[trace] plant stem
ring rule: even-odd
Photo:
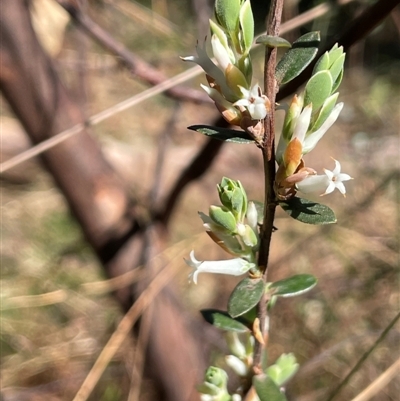
[[[276,205],[276,199],[274,190],[275,172],[275,131],[274,127],[275,121],[275,100],[278,88],[275,77],[275,73],[277,49],[266,47],[264,79],[265,92],[271,103],[271,109],[264,121],[264,127],[265,131],[264,135],[262,152],[263,152],[265,184],[265,206],[263,224],[261,231],[261,239],[258,264],[263,274],[263,280],[267,283],[267,270],[269,255]],[[266,294],[261,299],[258,305],[258,310],[257,315],[260,322],[260,329],[264,340],[264,344],[256,340],[254,356],[254,369],[256,373],[261,372],[261,361],[263,351],[267,344],[268,334],[266,326],[267,306]],[[268,18],[267,34],[273,36],[279,36],[279,31],[284,0],[272,0]]]

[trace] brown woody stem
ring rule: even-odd
[[[267,270],[269,255],[276,205],[276,199],[274,190],[275,172],[275,100],[278,89],[277,83],[275,77],[275,73],[277,49],[267,47],[265,59],[264,81],[266,95],[269,99],[271,103],[271,110],[265,119],[264,124],[265,131],[262,150],[264,163],[265,185],[265,206],[263,224],[261,231],[261,240],[258,263],[259,267],[263,274],[263,279],[266,284],[267,280]],[[254,369],[255,373],[261,372],[261,360],[263,351],[267,344],[268,334],[266,326],[267,310],[267,300],[265,294],[259,302],[257,315],[260,322],[260,329],[263,335],[264,344],[256,340],[254,356]],[[273,36],[278,36],[281,22],[281,18],[283,6],[283,0],[272,0],[268,20],[267,34]]]

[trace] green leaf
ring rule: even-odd
[[[319,109],[328,97],[331,95],[333,83],[331,75],[329,71],[325,70],[317,73],[311,77],[307,83],[305,88],[305,92],[304,105],[306,106],[312,103],[313,112]]]
[[[282,354],[275,363],[275,364],[267,368],[266,371],[267,375],[274,381],[276,385],[280,387],[293,377],[298,370],[299,366],[294,355],[292,353],[288,354]]]
[[[213,21],[209,19],[210,26],[212,33],[216,35],[225,49],[226,49],[230,56],[232,61],[233,62],[235,58],[234,57],[233,53],[230,49],[228,41],[228,38],[224,30],[217,24]]]
[[[282,58],[277,65],[275,73],[278,84],[284,84],[290,81],[299,75],[311,62],[315,57],[317,53],[320,40],[320,36],[319,32],[311,32],[302,36],[293,43],[292,47]]]
[[[344,71],[343,69],[342,69],[338,77],[334,83],[332,87],[332,93],[336,92],[336,91],[340,85],[341,82],[343,77]]]
[[[203,125],[194,125],[188,127],[188,129],[199,132],[207,136],[213,137],[215,139],[224,141],[229,142],[247,144],[254,143],[254,140],[244,131],[239,131],[225,128]]]
[[[240,12],[240,23],[242,30],[242,38],[244,46],[244,53],[247,54],[251,49],[254,38],[254,21],[250,1],[246,0],[241,7]]]
[[[332,77],[332,81],[335,83],[343,71],[343,67],[345,59],[346,54],[342,54],[333,64],[330,68],[329,71]]]
[[[239,20],[239,16],[241,4],[241,0],[216,0],[215,5],[215,15],[218,21],[229,33],[234,33],[238,25]]]
[[[304,293],[312,289],[317,283],[317,279],[313,275],[305,274],[299,274],[273,283],[269,286],[269,290],[274,294],[272,295],[278,295],[284,297],[290,297],[299,295]]]
[[[249,330],[247,326],[240,321],[240,319],[232,319],[227,312],[214,309],[206,309],[200,311],[203,317],[207,322],[216,327],[223,330],[236,332],[241,333],[248,332]]]
[[[228,304],[228,312],[230,316],[234,318],[244,314],[258,304],[264,292],[265,285],[262,279],[246,278],[237,284],[231,295]]]
[[[337,221],[336,217],[334,213],[330,208],[325,205],[302,198],[294,197],[288,200],[278,202],[283,210],[293,218],[301,222],[309,224],[318,225],[331,224]]]
[[[267,35],[265,34],[260,36],[256,39],[256,43],[258,44],[262,44],[268,47],[275,48],[291,48],[291,46],[290,42],[283,38],[277,36]]]
[[[325,52],[319,59],[315,65],[313,71],[312,75],[313,75],[319,71],[328,70],[330,65],[329,56],[328,52]]]
[[[314,132],[321,127],[332,111],[336,103],[339,93],[337,92],[330,96],[324,103],[318,115],[317,119],[310,130],[312,132]]]
[[[245,323],[247,323],[247,325],[252,325],[254,321],[257,316],[257,309],[258,308],[254,307],[252,308],[244,314],[240,316],[241,317],[236,319],[240,319]]]
[[[288,400],[271,378],[264,374],[260,374],[262,375],[257,375],[253,377],[253,384],[256,390],[256,392],[261,401],[286,401]]]
[[[343,48],[341,45],[339,48],[337,43],[336,43],[329,52],[329,62],[331,67],[336,61],[339,58],[343,55]]]
[[[233,214],[229,209],[224,206],[219,206],[211,205],[209,209],[209,216],[214,222],[228,230],[230,232],[236,232],[236,220]]]

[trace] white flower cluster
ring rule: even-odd
[[[313,150],[319,141],[336,121],[343,107],[343,103],[335,104],[338,97],[336,90],[340,83],[343,72],[343,66],[345,55],[342,48],[335,45],[330,51],[324,54],[318,62],[314,70],[313,75],[306,86],[304,93],[300,96],[295,95],[286,113],[283,130],[277,148],[276,157],[279,167],[277,172],[275,189],[279,199],[287,199],[293,197],[298,190],[305,193],[316,192],[326,195],[337,189],[345,196],[346,190],[343,182],[352,179],[348,174],[341,173],[341,164],[335,159],[335,167],[332,171],[325,169],[325,175],[318,175],[314,168],[306,167],[303,156]],[[326,93],[326,98],[319,99],[319,91]],[[320,79],[321,86],[315,84]]]
[[[270,101],[262,92],[261,88],[257,83],[252,85],[252,65],[249,53],[253,40],[254,33],[253,18],[249,0],[245,0],[238,5],[237,14],[233,13],[231,17],[234,23],[227,23],[223,17],[216,15],[217,23],[210,19],[210,25],[212,32],[211,42],[212,52],[217,64],[209,57],[205,49],[197,45],[197,56],[182,57],[182,60],[197,63],[205,72],[209,86],[201,85],[214,102],[224,118],[232,125],[240,126],[245,130],[249,127],[255,127],[259,122],[259,130],[262,130],[260,121],[265,118],[270,109]]]

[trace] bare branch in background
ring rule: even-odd
[[[66,198],[88,241],[103,264],[106,274],[112,278],[140,265],[143,247],[143,225],[135,209],[134,200],[129,197],[128,192],[114,171],[105,160],[96,141],[91,137],[87,129],[78,136],[71,137],[42,155],[42,160]],[[2,11],[0,17],[0,88],[15,114],[20,120],[33,143],[38,143],[69,127],[83,123],[84,119],[77,104],[73,102],[60,80],[49,58],[39,44],[31,25],[28,1],[7,0],[2,2]],[[200,352],[196,336],[183,312],[183,308],[173,295],[174,289],[169,285],[154,300],[154,318],[149,337],[149,350],[146,369],[146,373],[165,400],[182,401],[198,399],[193,390],[198,380],[198,370],[193,368],[193,357],[201,370],[204,356]],[[127,287],[116,291],[115,295],[124,310],[128,310],[134,301],[150,283],[135,283],[134,289]],[[155,228],[153,234],[153,254],[159,252],[164,245]],[[173,319],[176,332],[169,329]]]
[[[60,5],[68,12],[80,28],[81,28],[98,43],[120,58],[122,62],[135,76],[152,85],[156,85],[169,79],[164,74],[140,58],[129,50],[121,43],[115,39],[105,30],[97,24],[79,8],[75,2],[67,0],[57,0]],[[175,87],[167,90],[166,94],[171,97],[181,100],[191,101],[197,103],[209,103],[209,99],[207,95],[201,91],[186,87]]]
[[[191,1],[194,14],[196,17],[196,23],[197,37],[202,38],[207,36],[209,28],[209,20],[212,16],[213,10],[208,0],[193,0]]]

